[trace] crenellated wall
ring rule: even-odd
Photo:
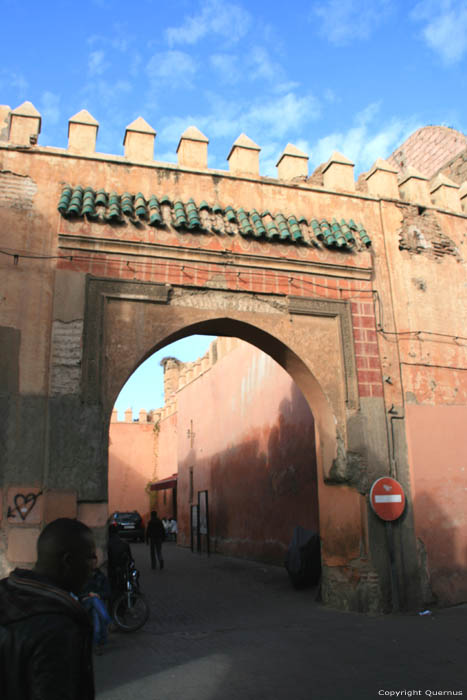
[[[411,137],[385,161],[379,158],[364,177],[367,183],[362,187],[369,195],[430,205],[454,211],[466,211],[465,196],[461,202],[449,188],[458,190],[466,181],[459,182],[459,172],[455,182],[446,178],[439,192],[435,181],[439,172],[449,160],[455,162],[467,145],[466,136],[445,127],[423,127]],[[177,150],[177,163],[162,163],[154,158],[156,132],[141,116],[127,126],[124,135],[124,156],[96,153],[96,138],[100,124],[86,110],[82,110],[68,120],[68,150],[47,148],[49,153],[74,155],[80,157],[160,166],[181,167],[185,170],[208,170],[208,149],[209,139],[194,126],[189,126],[181,136]],[[355,192],[357,184],[354,179],[354,163],[336,151],[308,177],[308,155],[289,142],[277,161],[277,176],[280,181],[305,184],[309,181],[315,186],[335,192]],[[38,147],[42,117],[32,103],[25,102],[12,111],[7,105],[0,105],[0,140],[20,148]],[[259,178],[259,155],[261,148],[242,133],[234,143],[227,158],[230,173],[237,176]]]

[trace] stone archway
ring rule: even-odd
[[[385,594],[385,568],[383,563],[378,573],[370,562],[365,498],[358,491],[359,481],[367,478],[361,464],[355,469],[356,456],[349,460],[348,445],[358,407],[358,397],[353,349],[350,339],[350,310],[347,302],[277,297],[223,290],[197,290],[131,281],[120,281],[89,278],[87,287],[82,380],[82,396],[94,419],[88,429],[94,440],[101,440],[100,465],[91,466],[101,472],[107,468],[106,439],[111,410],[121,387],[136,368],[155,351],[173,341],[194,333],[234,336],[251,343],[277,361],[292,377],[306,398],[315,417],[319,504],[323,567],[323,599],[346,609],[380,608]],[[100,420],[95,423],[96,411],[101,414]]]

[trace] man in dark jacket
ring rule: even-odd
[[[15,569],[9,577],[0,581],[0,697],[5,700],[92,700],[95,696],[92,662],[92,626],[88,615],[76,598],[96,564],[95,544],[91,530],[80,521],[61,518],[48,524],[39,537],[37,545],[38,559],[33,570]]]
[[[152,569],[156,569],[156,554],[161,570],[164,566],[164,562],[162,554],[162,543],[165,537],[165,530],[161,520],[157,516],[157,511],[151,511],[151,518],[147,526],[146,533],[146,544],[150,544],[151,564]]]
[[[125,573],[129,564],[134,562],[130,547],[127,542],[123,541],[118,532],[117,524],[111,523],[109,527],[108,550],[108,575],[113,597],[117,594],[124,584],[124,580]]]

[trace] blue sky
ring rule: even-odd
[[[119,419],[123,420],[123,413],[128,408],[133,408],[133,417],[136,419],[141,408],[148,410],[164,406],[163,375],[163,368],[159,365],[163,357],[174,356],[184,362],[191,361],[204,355],[210,343],[216,336],[205,336],[197,335],[188,337],[166,346],[146,360],[131,376],[122,389],[114,406],[119,411]]]
[[[15,107],[29,99],[43,115],[39,144],[60,147],[67,146],[68,119],[84,107],[100,122],[97,151],[122,155],[125,127],[141,114],[156,131],[155,160],[176,163],[176,150],[181,133],[193,123],[209,138],[209,168],[228,169],[226,158],[234,141],[243,131],[260,146],[260,173],[275,176],[275,163],[289,141],[310,155],[310,173],[337,149],[356,163],[356,174],[368,169],[378,157],[387,157],[414,129],[427,124],[443,124],[467,133],[467,0],[291,0],[287,3],[268,0],[183,0],[160,1],[82,0],[78,3],[64,0],[41,2],[2,0],[2,45],[0,67],[0,102]],[[155,405],[133,400],[134,409]],[[205,352],[197,346],[195,356]]]
[[[66,147],[68,118],[85,107],[100,122],[97,151],[121,154],[125,127],[141,114],[157,132],[155,159],[176,163],[176,149],[181,133],[193,123],[209,138],[209,167],[225,169],[229,149],[242,130],[261,147],[261,174],[274,175],[277,159],[289,141],[310,154],[310,171],[337,149],[356,162],[358,172],[368,169],[377,157],[385,157],[417,127],[428,124],[444,124],[466,132],[467,44],[467,0],[337,0],[273,2],[269,0],[184,0],[158,1],[82,0],[78,3],[62,0],[39,3],[28,0],[2,0],[2,59],[0,63],[0,102],[15,107],[28,98],[44,115],[40,144]]]

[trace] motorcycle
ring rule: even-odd
[[[140,591],[139,580],[140,575],[134,563],[130,561],[122,572],[122,578],[120,590],[111,602],[111,611],[113,619],[117,626],[124,632],[132,632],[141,628],[147,621],[150,613],[148,604],[144,596]]]

